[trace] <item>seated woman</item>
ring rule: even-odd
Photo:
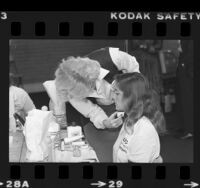
[[[160,110],[159,102],[156,97],[156,93],[150,89],[149,84],[146,78],[140,73],[135,72],[133,73],[128,73],[116,75],[115,80],[112,86],[116,108],[119,111],[124,111],[127,116],[122,127],[118,137],[113,147],[113,162],[122,162],[145,163],[149,163],[156,162],[157,159],[162,159],[160,156],[160,143],[158,133],[165,133],[165,122],[164,117]]]
[[[36,108],[32,100],[28,94],[24,89],[14,86],[11,72],[9,75],[10,79],[9,80],[9,131],[12,132],[16,132],[16,123],[13,115],[15,114],[13,113],[18,113],[20,116],[25,117],[29,111]]]

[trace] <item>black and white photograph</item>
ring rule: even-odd
[[[83,39],[9,39],[9,163],[81,163],[85,162],[94,163],[193,163],[193,44],[193,40],[141,40]]]

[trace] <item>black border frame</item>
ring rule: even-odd
[[[200,22],[195,20],[184,21],[160,21],[167,24],[167,29],[166,36],[160,37],[156,36],[156,25],[159,21],[152,17],[151,21],[147,20],[138,21],[142,23],[143,30],[142,36],[131,36],[131,23],[136,21],[126,20],[114,20],[118,25],[118,35],[114,36],[107,36],[108,23],[114,21],[110,19],[110,12],[97,12],[93,11],[87,12],[82,11],[80,12],[71,11],[67,12],[51,12],[53,11],[43,12],[39,11],[35,12],[29,12],[25,11],[21,12],[12,11],[14,12],[5,11],[9,17],[5,20],[0,20],[0,44],[1,54],[0,58],[2,67],[0,76],[2,81],[1,95],[3,103],[1,109],[1,116],[3,120],[1,124],[0,139],[0,146],[1,150],[0,157],[0,182],[6,182],[7,180],[17,180],[18,176],[14,176],[20,173],[19,180],[28,180],[30,187],[89,187],[89,184],[98,180],[106,182],[111,180],[107,175],[108,166],[117,166],[118,176],[116,180],[122,180],[124,183],[124,187],[184,187],[183,184],[192,181],[200,184],[200,123],[198,114],[199,100],[199,64],[200,57],[199,53],[200,35]],[[66,163],[62,164],[28,163],[8,163],[8,108],[8,75],[9,69],[8,65],[9,49],[8,39],[127,39],[125,38],[144,39],[190,39],[194,40],[194,99],[194,163],[174,163],[152,164],[119,164],[111,163],[89,164],[78,164]],[[59,36],[58,28],[58,24],[64,21],[70,22],[70,32],[69,36]],[[35,36],[34,24],[39,21],[43,21],[46,25],[46,32],[45,36]],[[84,22],[94,22],[94,36],[83,36],[83,26]],[[21,22],[21,36],[11,36],[11,22]],[[182,22],[186,22],[190,24],[191,30],[191,35],[185,37],[180,35],[181,30],[180,25]],[[69,174],[69,178],[65,179],[59,179],[59,166],[68,166]],[[88,165],[93,167],[92,179],[83,178],[83,168]],[[132,169],[138,169],[134,166],[140,166],[142,174],[141,179],[132,179]],[[38,167],[39,164],[39,173],[42,169],[40,167],[44,165],[45,174],[44,179],[35,179],[35,171]],[[164,166],[164,170],[166,175],[164,179],[156,178],[157,166]],[[188,174],[188,167],[190,172],[188,177],[180,174]],[[157,12],[152,12],[152,16]],[[140,11],[132,11],[135,12],[142,12]],[[13,179],[9,176],[15,177]],[[151,11],[147,10],[146,13]]]

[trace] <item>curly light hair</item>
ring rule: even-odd
[[[92,60],[88,58],[76,57],[78,58],[72,57],[68,57],[70,58],[64,59],[62,61],[55,72],[55,82],[58,95],[60,96],[62,100],[67,101],[71,98],[75,98],[82,99],[88,97],[90,93],[94,91],[96,84],[96,80],[98,79],[100,72],[100,65],[98,61]]]

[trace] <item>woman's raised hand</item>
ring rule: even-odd
[[[121,114],[118,118],[117,113],[119,112],[114,112],[114,113],[109,116],[111,117],[108,117],[105,121],[104,119],[103,123],[106,128],[116,128],[123,124],[123,121],[122,116]]]

